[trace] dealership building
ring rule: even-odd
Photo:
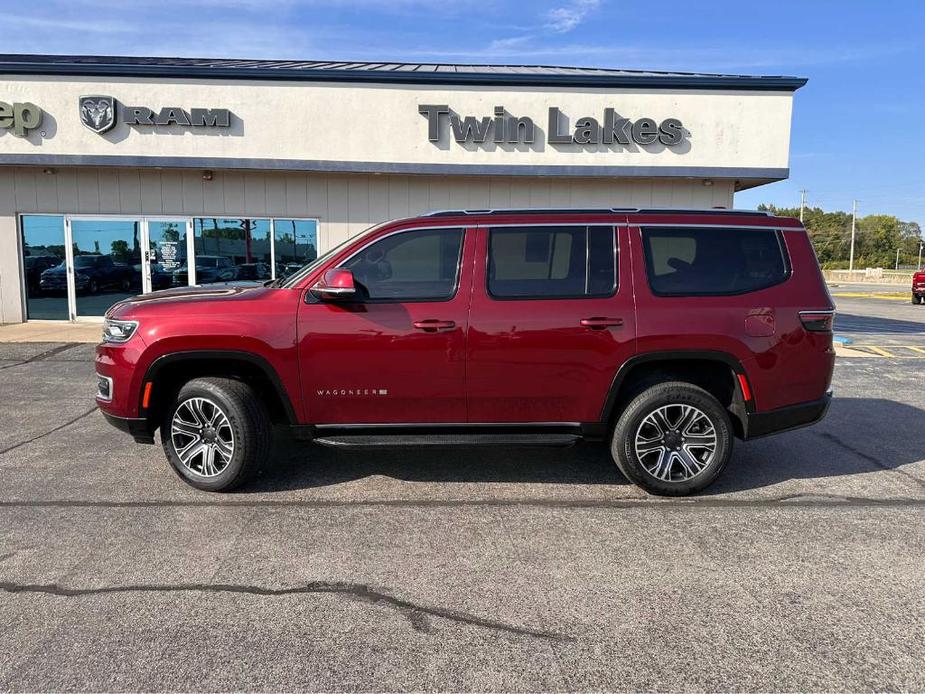
[[[125,296],[172,286],[282,276],[374,223],[441,209],[540,208],[730,208],[736,192],[788,177],[792,94],[806,82],[802,78],[632,71],[567,67],[0,55],[0,322],[99,319],[108,306]]]

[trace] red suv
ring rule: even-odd
[[[218,285],[160,291],[117,303],[106,315],[103,343],[97,348],[98,404],[109,421],[141,442],[152,443],[157,428],[168,460],[183,479],[201,490],[224,491],[242,483],[268,454],[273,424],[287,425],[296,436],[339,449],[413,445],[570,445],[580,440],[609,441],[615,463],[626,477],[653,494],[684,495],[704,488],[717,477],[731,456],[733,438],[749,439],[818,422],[824,416],[831,397],[833,305],[806,233],[797,221],[759,212],[612,209],[446,211],[378,225],[338,246],[294,274],[259,286]]]

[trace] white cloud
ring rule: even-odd
[[[547,12],[545,28],[557,33],[565,33],[571,31],[584,21],[590,13],[599,7],[601,0],[574,0],[567,5],[552,9]]]

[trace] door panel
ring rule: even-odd
[[[461,245],[450,266],[445,247],[432,246],[436,265],[422,266],[417,263],[427,252],[419,246],[416,253],[408,253],[399,248],[381,253],[382,246],[362,258],[355,257],[341,265],[354,271],[357,284],[368,283],[372,295],[420,294],[427,286],[439,295],[453,294],[445,300],[385,299],[340,303],[314,301],[301,304],[299,318],[300,359],[308,421],[317,424],[420,423],[460,423],[466,421],[465,352],[475,235],[458,230]],[[455,290],[446,281],[451,271],[458,277]],[[364,247],[371,249],[378,242],[393,244],[381,236]]]
[[[586,296],[582,298],[503,298],[491,295],[488,285],[504,294],[529,293],[536,295],[542,291],[538,272],[529,265],[548,261],[545,275],[551,283],[549,291],[595,294],[594,287],[602,288],[600,265],[589,264],[584,283],[578,282],[568,268],[586,259],[568,244],[568,235],[558,230],[546,244],[539,233],[523,241],[505,240],[496,248],[523,262],[510,263],[506,271],[489,261],[489,228],[479,230],[469,331],[468,360],[469,419],[475,423],[554,422],[598,422],[607,393],[618,367],[635,352],[635,315],[628,239],[625,227],[616,228],[618,286],[613,296]],[[588,257],[600,240],[599,235],[588,235]]]

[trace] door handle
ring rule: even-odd
[[[434,332],[451,330],[455,328],[456,326],[455,322],[450,320],[426,319],[425,320],[415,321],[413,323],[414,328],[420,330],[427,332]]]
[[[582,327],[586,327],[591,329],[600,330],[609,327],[621,327],[624,323],[623,319],[621,318],[591,317],[582,319],[578,322]]]

